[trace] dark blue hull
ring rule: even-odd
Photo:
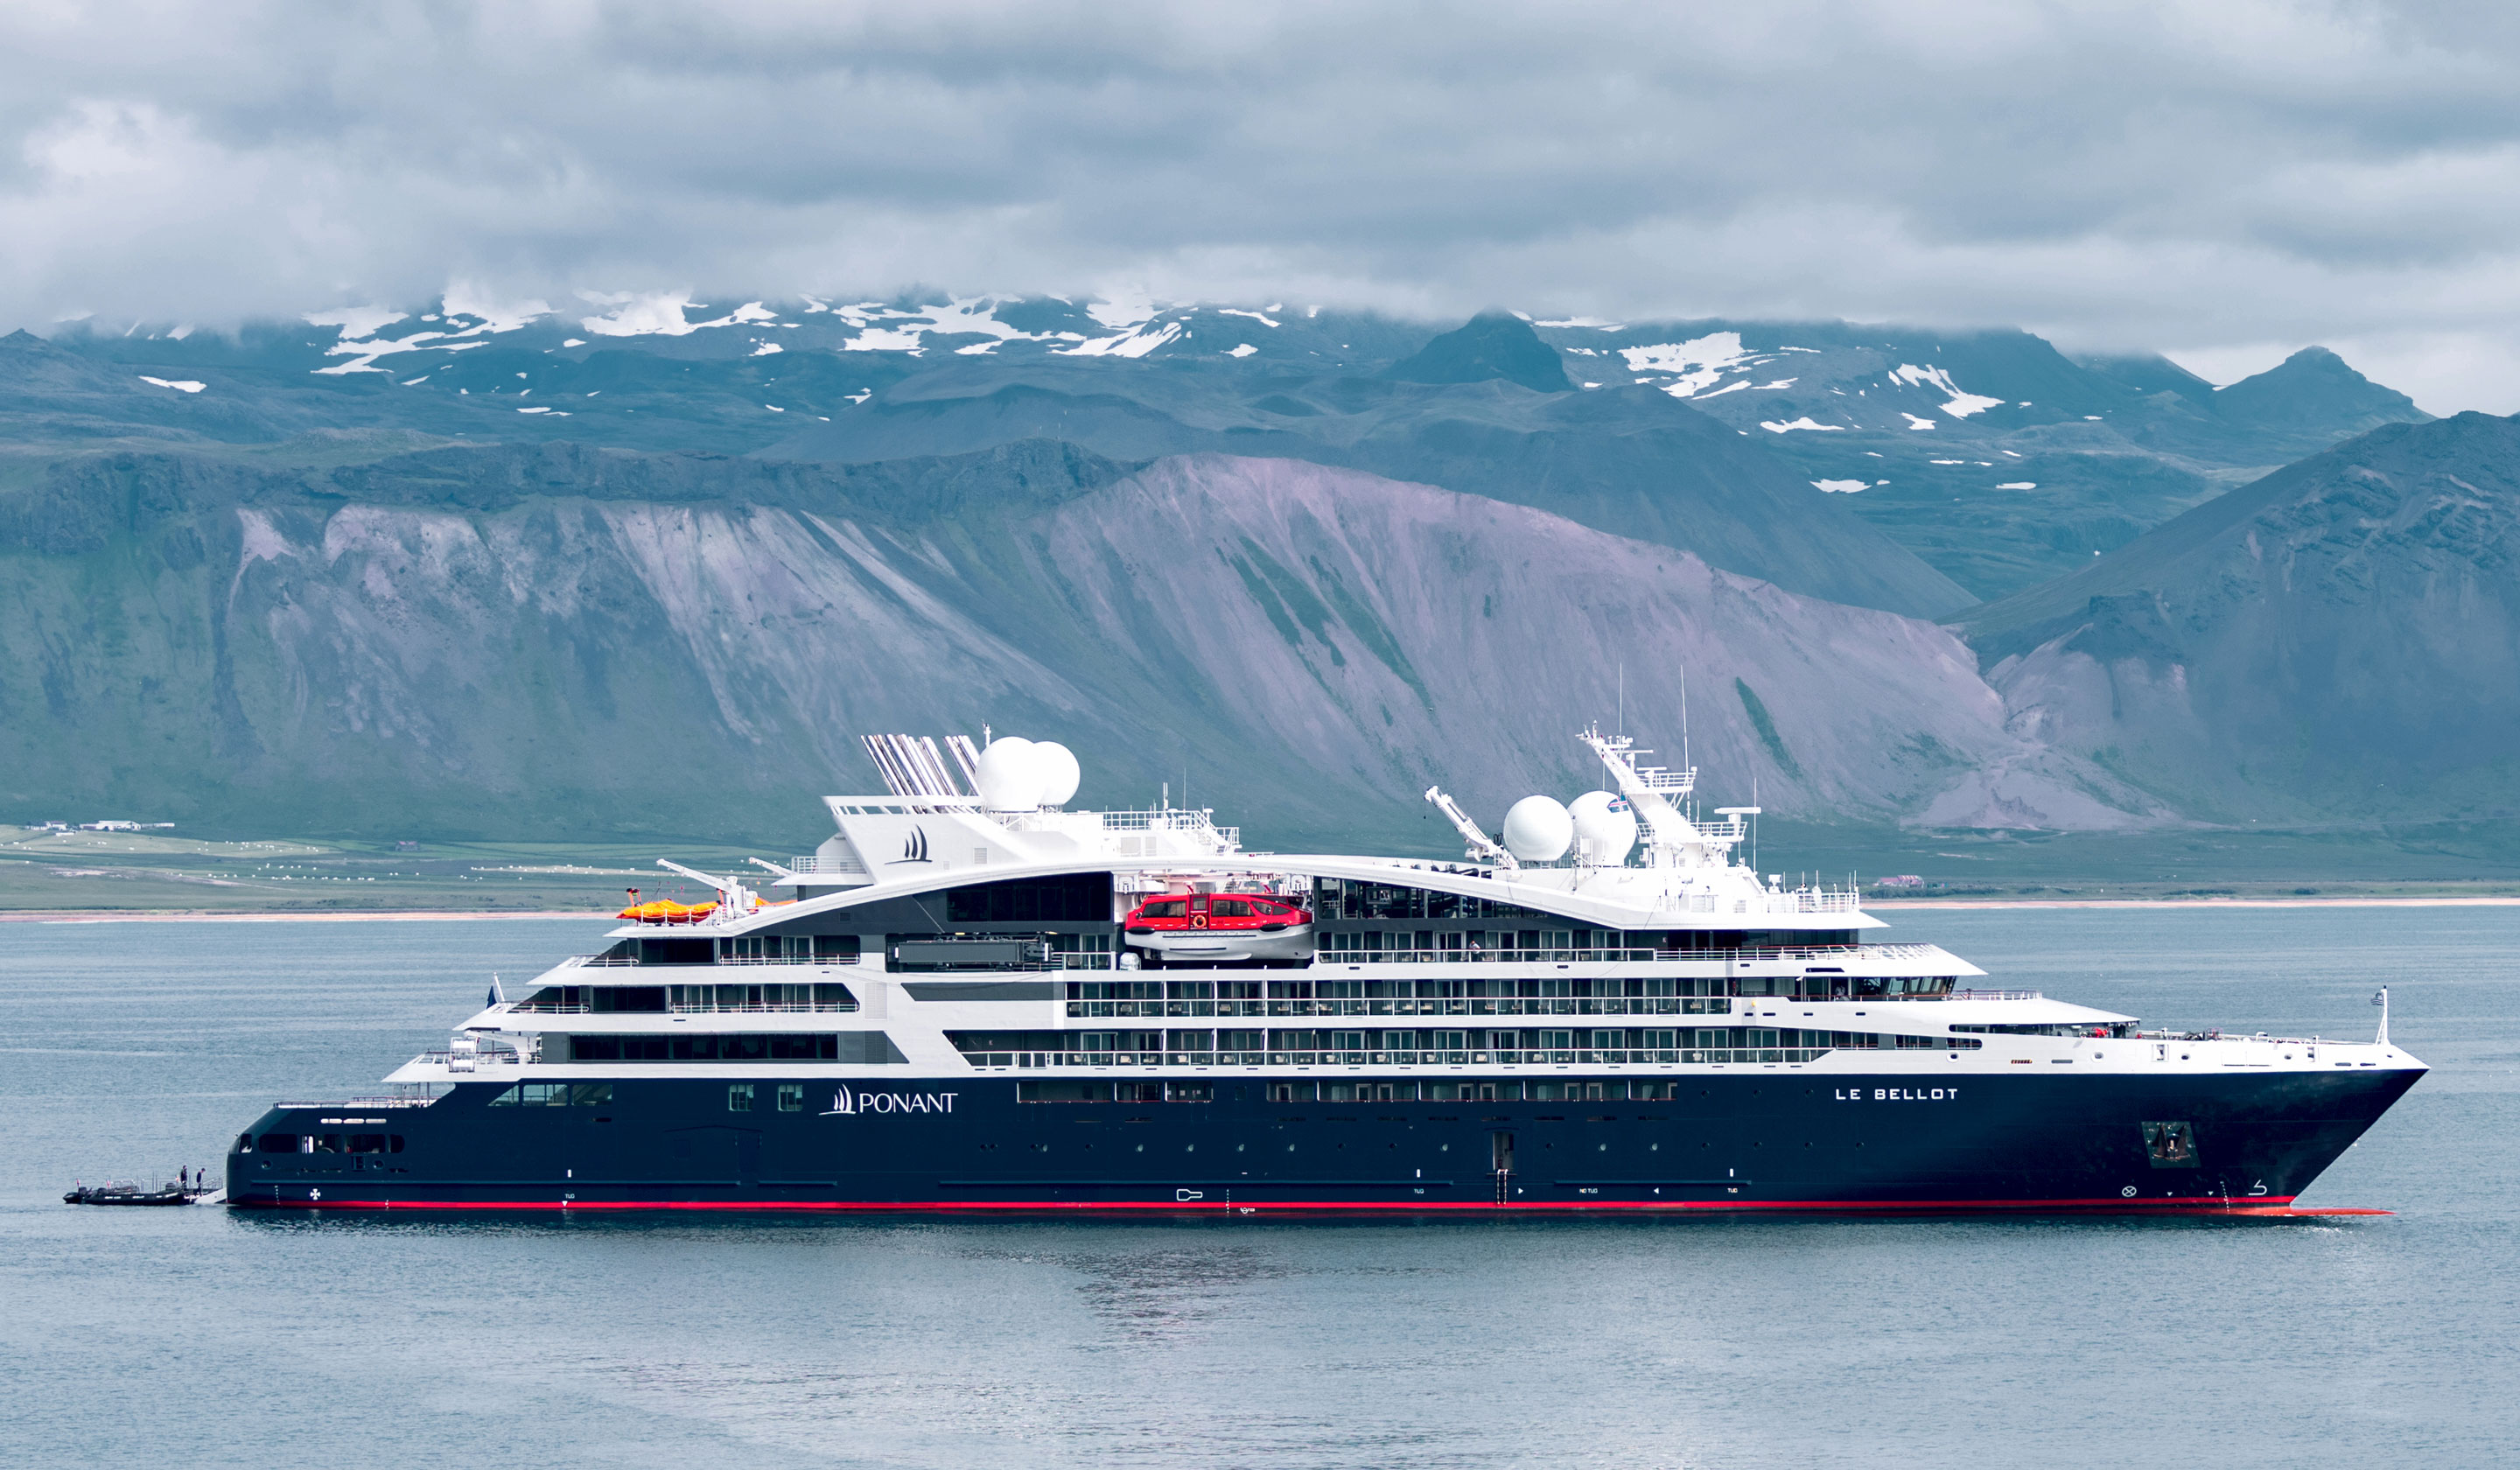
[[[1979,1076],[1932,1087],[1933,1078],[1740,1074],[1679,1078],[1670,1101],[1269,1102],[1266,1079],[1216,1079],[1210,1101],[1018,1102],[1017,1082],[1002,1075],[883,1084],[804,1082],[801,1107],[772,1082],[756,1087],[762,1111],[731,1111],[725,1081],[638,1080],[609,1083],[603,1101],[493,1106],[499,1084],[464,1085],[429,1106],[360,1112],[357,1103],[271,1110],[228,1160],[228,1202],[239,1207],[946,1211],[1381,1212],[1670,1210],[2223,1212],[2283,1209],[2422,1074],[2414,1070],[2140,1078]],[[2187,1144],[2165,1162],[2155,1145],[2163,1120],[2188,1123]]]

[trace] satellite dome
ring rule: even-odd
[[[1045,782],[1040,804],[1055,807],[1062,805],[1074,796],[1081,780],[1081,770],[1077,759],[1067,747],[1056,741],[1041,741],[1034,744],[1036,763]]]
[[[1578,856],[1587,862],[1600,866],[1621,866],[1634,846],[1639,832],[1637,819],[1622,795],[1596,789],[1580,796],[1569,806]]]
[[[1566,807],[1545,795],[1532,795],[1518,801],[1508,811],[1503,829],[1504,846],[1518,860],[1541,863],[1555,861],[1566,853],[1574,838],[1574,823]]]
[[[1035,810],[1042,804],[1047,773],[1032,741],[1019,737],[1002,737],[992,742],[979,756],[975,776],[984,806],[991,811],[1007,812]]]

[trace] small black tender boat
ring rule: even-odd
[[[189,1205],[215,1192],[206,1180],[206,1171],[195,1178],[188,1169],[179,1180],[148,1186],[122,1181],[92,1185],[78,1184],[63,1196],[65,1203],[78,1205],[137,1206],[172,1206]]]

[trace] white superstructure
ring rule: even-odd
[[[1929,1087],[2070,1066],[2078,1077],[2419,1067],[2391,1045],[2138,1029],[2134,1018],[2017,991],[1970,986],[1984,972],[1932,944],[1875,942],[1854,886],[1787,885],[1739,862],[1750,808],[1693,814],[1694,771],[1642,766],[1630,740],[1584,731],[1612,787],[1567,806],[1520,804],[1497,841],[1437,790],[1426,792],[1464,831],[1464,861],[1251,853],[1206,810],[1070,811],[1075,761],[1058,747],[870,735],[865,743],[889,791],[824,798],[836,829],[814,855],[760,865],[772,901],[742,878],[665,865],[714,886],[720,902],[689,921],[625,923],[608,952],[567,959],[463,1023],[449,1048],[418,1056],[391,1077],[397,1084],[575,1076],[606,1040],[840,1033],[836,1055],[608,1060],[606,1076],[892,1076],[1372,1078],[1453,1087],[1445,1078],[1674,1077],[1758,1069],[1811,1076],[1905,1077]],[[1120,922],[1143,901],[1167,894],[1200,902],[1264,895],[1310,911],[1312,953],[1291,963],[1197,965],[1135,940]]]

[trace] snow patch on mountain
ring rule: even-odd
[[[1080,339],[1077,334],[1028,333],[997,319],[996,311],[1019,298],[977,294],[915,308],[893,307],[872,302],[826,308],[861,331],[841,344],[847,351],[898,351],[923,356],[927,336],[982,336],[991,340],[954,348],[957,355],[987,355],[1006,341]]]
[[[206,386],[204,382],[197,380],[170,380],[143,375],[139,375],[140,380],[158,386],[191,394],[201,393]]]
[[[2003,404],[2003,399],[1968,393],[1958,387],[1945,369],[1903,364],[1890,375],[1894,380],[1912,386],[1930,387],[1943,393],[1948,401],[1941,406],[1943,412],[1956,419],[1962,419]]]
[[[450,285],[441,299],[441,311],[450,324],[457,318],[470,318],[475,325],[464,329],[455,335],[493,334],[518,330],[555,312],[553,307],[538,298],[503,303],[476,283],[459,282]]]
[[[1824,479],[1810,482],[1817,488],[1826,493],[1858,493],[1870,487],[1867,481],[1859,479]]]
[[[366,338],[386,326],[408,319],[406,313],[379,306],[338,308],[330,311],[304,314],[303,319],[312,326],[339,328],[342,338]]]
[[[1126,332],[1144,326],[1157,314],[1157,306],[1148,295],[1129,293],[1090,302],[1086,308],[1088,315],[1102,327]]]
[[[1798,430],[1824,431],[1844,431],[1844,426],[1820,423],[1806,415],[1795,420],[1787,422],[1762,421],[1759,426],[1774,433],[1782,434]]]
[[[692,300],[688,292],[676,291],[604,293],[580,291],[579,296],[592,304],[613,306],[612,313],[581,319],[581,326],[594,334],[608,336],[662,335],[680,336],[710,328],[777,323],[777,316],[760,301],[747,302],[719,319],[696,322],[689,319],[688,311],[709,309]]]
[[[1689,398],[1716,386],[1728,373],[1772,360],[1773,354],[1756,354],[1744,347],[1737,333],[1724,332],[1675,343],[1648,344],[1618,349],[1632,373],[1674,375],[1673,380],[1658,385],[1675,397]]]
[[[845,351],[903,351],[916,355],[923,352],[922,329],[914,327],[892,328],[870,328],[841,343]]]
[[[1088,339],[1072,347],[1053,350],[1058,355],[1077,356],[1144,357],[1157,348],[1176,339],[1184,331],[1184,324],[1177,320],[1156,325],[1150,321],[1134,330],[1115,336]]]

